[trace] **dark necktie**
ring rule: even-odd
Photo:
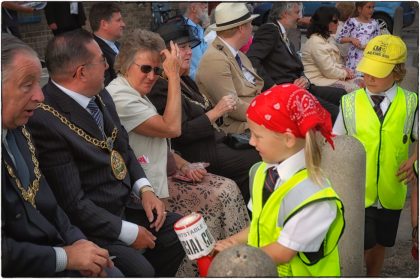
[[[12,159],[14,162],[17,173],[17,175],[21,183],[24,188],[28,188],[30,178],[28,166],[23,157],[17,145],[15,137],[12,131],[10,129],[7,133],[6,137],[6,141],[8,146],[9,155],[11,155]]]
[[[104,132],[103,116],[102,113],[97,105],[95,101],[96,98],[95,97],[91,99],[87,107],[89,110],[96,123],[100,129],[103,134]]]
[[[236,60],[238,64],[240,69],[242,70],[242,64],[241,60],[239,56],[239,55],[238,53],[235,57],[235,61]]]
[[[373,107],[381,123],[383,122],[384,116],[381,108],[380,105],[384,99],[385,97],[386,96],[382,96],[372,95],[371,98],[374,103],[374,107]]]
[[[276,185],[277,179],[278,181],[279,175],[277,169],[274,167],[270,167],[266,172],[266,177],[264,182],[263,199],[263,204],[265,203],[268,198],[274,190]]]

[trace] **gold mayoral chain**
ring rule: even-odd
[[[113,148],[114,142],[116,138],[118,130],[114,127],[112,132],[111,137],[108,137],[104,140],[100,140],[93,137],[89,135],[82,129],[78,127],[67,119],[52,107],[43,103],[39,103],[39,108],[51,113],[70,129],[89,143],[90,143],[102,149],[108,150],[110,153],[110,163],[113,174],[118,180],[123,180],[127,173],[127,169],[123,158],[119,152]]]
[[[14,179],[16,184],[22,195],[23,199],[31,204],[36,209],[35,200],[36,196],[39,189],[41,174],[39,167],[39,163],[35,155],[35,148],[31,140],[29,133],[23,125],[22,130],[23,135],[26,137],[31,155],[31,158],[34,165],[34,170],[35,178],[33,182],[29,184],[28,190],[24,189],[19,178],[15,174],[13,168],[5,161],[4,161],[8,172],[10,176]]]

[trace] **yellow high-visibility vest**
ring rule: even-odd
[[[322,256],[312,261],[303,253],[299,252],[289,263],[277,265],[278,275],[284,277],[297,276],[340,276],[340,268],[338,248],[338,242],[344,230],[344,209],[341,201],[333,189],[328,185],[322,188],[311,181],[308,177],[306,169],[299,172],[275,190],[267,200],[263,208],[262,201],[262,195],[266,173],[265,172],[265,163],[254,165],[255,176],[251,175],[251,181],[253,181],[252,194],[252,220],[248,237],[248,244],[255,247],[262,247],[272,243],[276,242],[281,233],[282,229],[289,219],[296,213],[310,204],[324,200],[335,200],[337,207],[337,212],[336,217],[329,229],[320,250]]]
[[[398,210],[403,208],[405,202],[407,189],[405,183],[400,182],[396,174],[402,162],[408,158],[409,145],[411,142],[411,132],[417,106],[417,98],[416,94],[402,89],[398,86],[396,95],[384,116],[383,124],[380,122],[376,113],[373,108],[368,96],[364,89],[359,89],[352,93],[343,96],[341,106],[344,123],[347,131],[347,134],[356,138],[363,144],[366,152],[366,183],[365,208],[374,204],[378,198],[382,206],[387,209]]]

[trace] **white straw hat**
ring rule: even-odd
[[[219,4],[215,9],[215,19],[216,27],[212,30],[217,31],[221,31],[230,29],[241,25],[251,21],[260,15],[251,14],[245,4],[246,3],[234,2],[225,2]]]

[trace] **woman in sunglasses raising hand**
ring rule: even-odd
[[[181,132],[181,100],[179,72],[180,68],[179,47],[171,42],[171,51],[166,50],[164,41],[155,33],[137,28],[133,32],[128,33],[122,38],[120,50],[114,65],[117,76],[106,88],[112,97],[121,121],[129,135],[129,142],[139,161],[145,163],[141,165],[152,184],[154,191],[158,197],[168,197],[168,187],[156,187],[165,184],[166,177],[156,177],[157,182],[153,183],[155,178],[150,176],[152,169],[166,168],[166,160],[167,154],[165,137],[178,137]],[[157,110],[146,96],[164,70],[169,81],[168,94],[169,101],[162,116],[158,114]],[[163,70],[159,67],[163,65]]]
[[[171,152],[171,148],[167,144],[167,138],[179,138],[181,134],[182,111],[184,99],[181,92],[180,83],[184,61],[183,56],[187,44],[169,42],[170,47],[166,50],[165,42],[158,34],[143,30],[136,30],[123,37],[119,54],[116,59],[114,67],[118,75],[106,88],[112,96],[122,124],[128,132],[130,145],[134,152],[138,161],[142,166],[157,196],[161,198],[169,211],[185,215],[195,211],[202,214],[213,236],[218,239],[224,238],[246,226],[249,221],[245,204],[237,185],[230,179],[206,172],[206,159],[186,161],[176,153]],[[151,89],[158,79],[160,74],[165,77],[166,84],[165,93],[166,102],[161,115],[149,99]],[[190,263],[177,272],[179,277],[198,277],[197,269]],[[202,146],[202,153],[212,146]],[[162,64],[163,70],[160,70],[161,58],[165,59]],[[205,125],[204,130],[209,129]]]

